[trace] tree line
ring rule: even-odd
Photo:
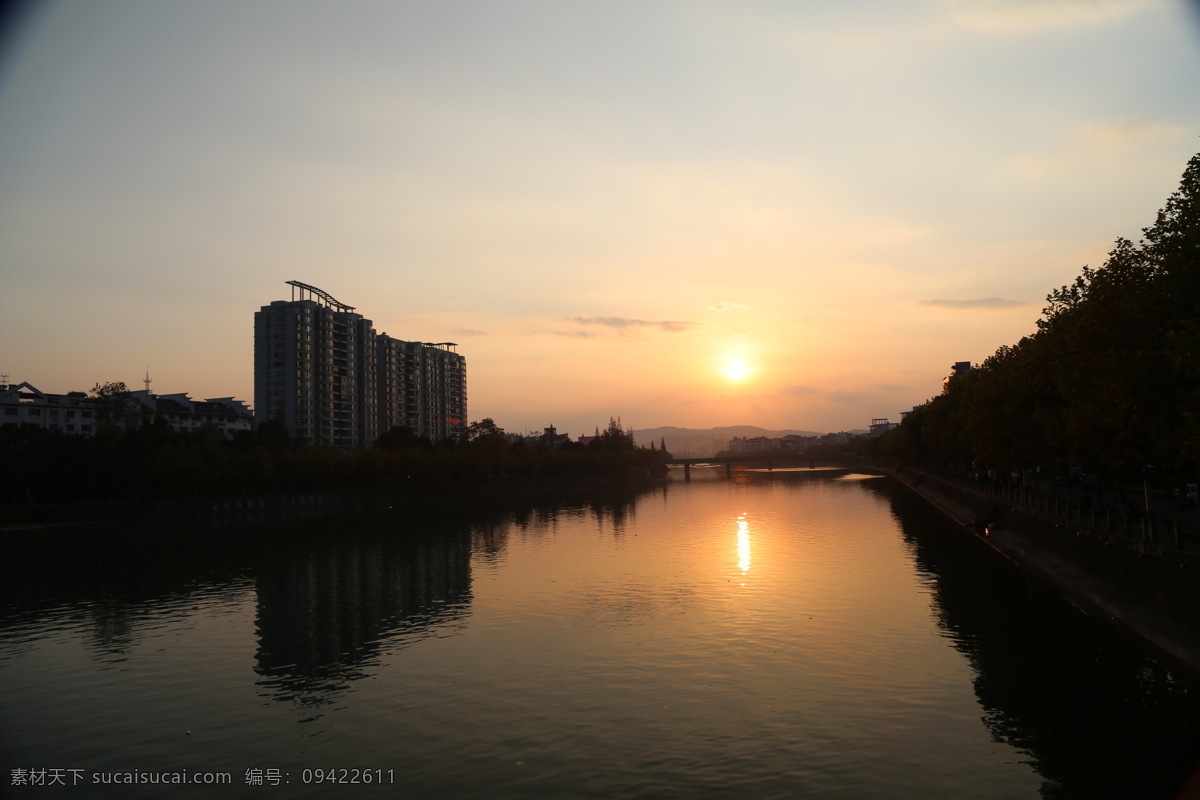
[[[886,455],[989,467],[1001,472],[1036,469],[1062,474],[1069,469],[1122,479],[1151,471],[1164,472],[1195,482],[1200,451],[1200,207],[1200,153],[1190,159],[1179,186],[1137,243],[1120,238],[1100,268],[1084,267],[1074,281],[1051,292],[1035,330],[1012,345],[1004,345],[962,377],[951,380],[943,393],[908,415],[899,427],[878,440],[878,451]]]
[[[148,500],[216,494],[327,491],[384,491],[428,482],[463,482],[509,478],[532,478],[652,470],[670,457],[663,448],[638,446],[615,418],[587,445],[569,442],[531,441],[509,435],[489,418],[471,424],[461,441],[433,442],[401,427],[390,430],[368,448],[345,450],[313,446],[292,438],[279,420],[266,421],[253,430],[239,431],[230,439],[215,425],[188,432],[175,431],[162,418],[131,424],[120,400],[120,384],[96,386],[98,428],[93,437],[28,426],[2,426],[0,435],[0,505]]]

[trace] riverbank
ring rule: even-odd
[[[1187,561],[1171,560],[1110,544],[1048,522],[1026,512],[914,468],[902,466],[874,466],[877,471],[890,476],[927,501],[991,551],[1038,582],[1049,587],[1082,613],[1118,626],[1174,668],[1200,679],[1200,599],[1196,590],[1197,568]]]
[[[286,491],[263,493],[242,493],[106,502],[0,506],[0,535],[81,530],[139,530],[148,532],[240,528],[348,512],[411,510],[420,511],[477,507],[516,507],[546,501],[571,503],[595,498],[618,500],[661,484],[666,476],[645,470],[624,469],[536,476],[500,477],[466,480],[406,480],[389,487],[350,491]]]

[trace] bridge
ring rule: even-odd
[[[667,466],[683,466],[685,473],[685,480],[690,480],[691,467],[702,465],[724,465],[727,477],[735,467],[743,469],[763,469],[772,470],[776,467],[807,467],[811,469],[836,467],[849,468],[857,463],[858,457],[852,454],[817,454],[772,452],[770,453],[742,453],[722,456],[673,458],[664,462]]]

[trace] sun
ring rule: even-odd
[[[749,365],[744,359],[738,358],[734,358],[727,361],[722,368],[723,374],[730,380],[736,382],[741,382],[747,378],[751,370]]]

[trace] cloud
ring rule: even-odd
[[[1024,305],[1021,301],[998,297],[989,297],[973,299],[929,299],[918,301],[922,305],[958,310],[997,310],[1018,307]]]
[[[784,396],[796,396],[809,395],[819,392],[815,388],[797,385],[787,385],[780,388],[777,394]]]
[[[1120,119],[1087,124],[1082,128],[1081,137],[1085,143],[1105,151],[1124,150],[1155,144],[1162,140],[1178,136],[1186,131],[1182,126],[1167,121],[1143,119]]]
[[[698,323],[683,321],[648,321],[619,317],[574,317],[570,320],[583,325],[593,325],[607,327],[619,330],[626,330],[640,328],[657,328],[664,331],[674,333],[684,332],[696,327]]]
[[[712,311],[722,312],[734,310],[744,310],[749,307],[740,303],[736,303],[725,301],[721,301],[708,308]]]
[[[1114,168],[1121,166],[1133,175],[1146,168],[1145,163],[1134,160],[1133,156],[1154,154],[1156,148],[1175,139],[1181,139],[1188,132],[1183,126],[1166,120],[1156,119],[1115,118],[1106,120],[1092,120],[1078,125],[1070,140],[1053,150],[1035,154],[1019,155],[1011,159],[1011,169],[1019,179],[1041,181],[1066,179],[1078,183],[1102,169],[1102,174],[1112,177]]]
[[[866,391],[833,390],[826,392],[826,398],[833,403],[841,405],[856,404],[872,397],[873,393]]]
[[[835,404],[856,404],[868,401],[876,403],[892,395],[906,391],[906,387],[902,387],[894,384],[881,383],[870,385],[857,390],[834,389],[824,393],[827,400]]]
[[[1029,34],[1052,30],[1069,30],[1115,22],[1141,11],[1160,6],[1162,0],[950,0],[950,14],[957,23],[971,29],[1000,34]]]
[[[482,336],[487,335],[487,332],[482,330],[467,328],[457,328],[452,331],[453,334],[459,336]]]

